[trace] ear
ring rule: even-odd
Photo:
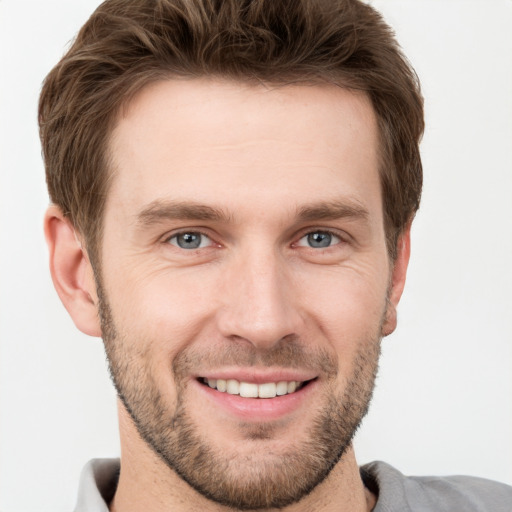
[[[99,337],[101,333],[97,303],[96,287],[93,270],[86,252],[77,236],[74,228],[69,220],[58,207],[52,205],[47,210],[44,221],[44,231],[49,250],[49,260],[50,270],[54,286],[64,306],[79,329],[86,334]]]
[[[410,237],[411,223],[409,223],[400,236],[397,242],[397,255],[393,264],[388,301],[385,320],[382,327],[382,335],[386,336],[390,334],[396,329],[397,323],[397,307],[405,285],[407,269],[410,257]]]

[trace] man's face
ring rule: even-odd
[[[218,502],[241,508],[281,506],[297,501],[326,477],[344,451],[367,408],[373,386],[390,285],[390,264],[386,249],[378,170],[377,127],[369,101],[363,96],[330,86],[288,86],[279,88],[206,80],[175,81],[155,83],[138,94],[121,117],[110,144],[114,174],[105,212],[101,265],[102,330],[116,387],[141,436],[164,461],[197,491]]]

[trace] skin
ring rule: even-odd
[[[105,210],[101,263],[101,285],[115,329],[111,336],[126,356],[110,354],[132,371],[146,369],[170,414],[180,405],[197,433],[219,454],[236,462],[236,474],[243,478],[250,470],[302,449],[311,436],[312,425],[327,407],[331,396],[343,397],[358,371],[358,354],[378,352],[379,339],[396,328],[396,307],[402,293],[409,256],[409,228],[400,236],[396,261],[390,262],[386,248],[379,177],[377,124],[370,102],[364,95],[331,86],[288,86],[277,88],[195,78],[190,81],[166,81],[153,84],[137,95],[120,117],[110,142],[114,174]],[[122,472],[111,510],[126,512],[138,510],[229,510],[210,501],[184,482],[143,440],[124,404],[119,402]],[[57,207],[51,206],[46,215],[45,228],[50,251],[50,265],[56,289],[79,329],[92,336],[101,336],[97,281],[80,237]],[[297,403],[274,415],[266,409],[251,410],[247,416],[212,398],[198,382],[197,376],[242,375],[244,380],[264,378],[291,371],[313,381]],[[306,496],[285,508],[291,511],[370,511],[376,501],[363,486],[350,443],[330,474]],[[270,370],[264,364],[279,347],[290,343],[309,354],[326,354],[336,365],[330,375],[299,361],[292,371],[283,360],[273,361]],[[194,250],[179,248],[177,233],[203,233],[202,246]],[[194,356],[205,353],[212,355],[208,360],[197,359],[179,375],[171,370],[184,354]],[[329,247],[311,247],[308,233],[333,233]],[[222,361],[234,347],[244,354],[242,366]],[[374,363],[371,359],[364,364],[362,374],[371,393]],[[204,215],[205,206],[223,215]],[[255,362],[249,363],[247,354],[254,355]],[[264,426],[268,435],[258,437]]]

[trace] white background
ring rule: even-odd
[[[355,443],[360,463],[382,458],[408,474],[472,474],[512,483],[512,0],[383,0],[373,2],[385,15],[422,80],[426,103],[427,129],[423,144],[425,183],[423,203],[413,231],[413,250],[408,282],[401,306],[398,332],[384,341],[384,352],[373,405]],[[94,0],[0,0],[0,124],[0,341],[0,508],[3,512],[70,511],[74,505],[80,469],[89,458],[118,455],[118,442],[114,394],[108,379],[101,342],[78,333],[59,301],[50,282],[41,221],[47,201],[36,123],[36,106],[40,83],[98,2]]]

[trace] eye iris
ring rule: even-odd
[[[316,232],[314,233],[310,233],[307,238],[308,240],[308,244],[312,247],[316,248],[320,248],[329,247],[332,241],[332,237],[329,233],[323,232]]]
[[[180,248],[189,249],[193,249],[198,248],[201,244],[201,235],[198,233],[182,233],[184,234],[177,235],[176,239],[177,243]]]

